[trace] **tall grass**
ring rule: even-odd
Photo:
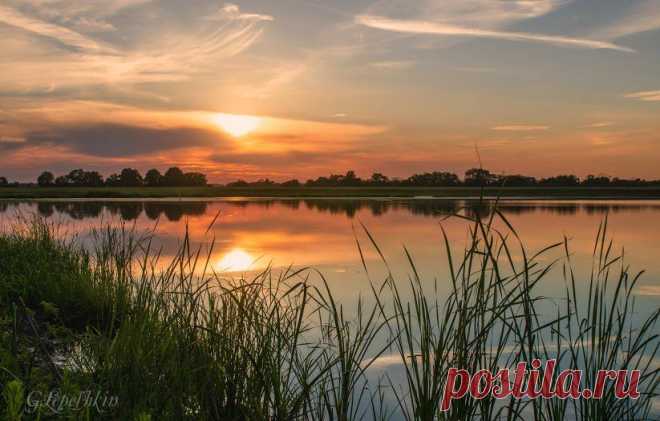
[[[264,270],[251,278],[228,279],[209,264],[213,249],[193,248],[186,233],[176,256],[165,265],[151,235],[139,235],[132,227],[104,228],[95,233],[94,248],[90,252],[75,241],[63,240],[55,227],[37,218],[0,237],[0,306],[3,327],[0,379],[6,394],[0,412],[15,417],[23,397],[32,391],[60,387],[70,390],[102,390],[118,397],[119,406],[111,413],[68,413],[70,417],[101,419],[280,420],[303,419],[336,420],[373,419],[442,420],[493,419],[557,420],[650,419],[660,377],[656,359],[659,344],[656,327],[658,309],[641,322],[634,321],[634,288],[640,275],[632,275],[621,256],[614,256],[605,221],[599,231],[587,291],[581,292],[581,282],[574,272],[567,240],[533,253],[527,250],[510,223],[496,210],[485,217],[468,218],[469,242],[459,256],[445,234],[449,274],[432,282],[424,280],[407,250],[411,277],[403,282],[390,271],[385,279],[371,279],[372,296],[347,313],[320,273],[306,269]],[[534,358],[557,358],[562,367],[582,368],[591,384],[597,369],[642,369],[639,400],[617,400],[609,389],[604,400],[507,400],[461,398],[446,413],[439,410],[449,368],[498,370]],[[565,299],[551,316],[541,311],[550,301],[536,294],[537,285],[555,271],[565,275]],[[405,376],[401,379],[389,376],[376,381],[370,375],[371,365],[389,351],[397,355]],[[388,263],[367,229],[368,244],[358,243],[366,273],[370,273],[362,250],[371,246]],[[52,364],[54,355],[66,353],[67,364]],[[441,294],[440,282],[449,285],[449,293]]]

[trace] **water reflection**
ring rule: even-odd
[[[251,269],[255,260],[248,252],[240,248],[234,248],[223,256],[216,265],[216,269],[222,272],[228,271],[231,272],[242,272]]]
[[[71,202],[57,201],[53,202],[43,201],[36,201],[36,210],[39,215],[45,217],[51,217],[56,212],[67,216],[75,220],[81,220],[87,218],[98,218],[105,211],[114,216],[120,216],[123,221],[130,221],[138,219],[143,212],[149,219],[154,220],[164,217],[169,221],[179,221],[185,216],[197,216],[205,214],[207,209],[207,202],[183,202],[137,201],[77,201]],[[0,202],[0,212],[6,212],[12,208],[17,208],[22,204],[33,206],[35,202]]]
[[[461,213],[469,216],[489,214],[495,205],[494,201],[430,199],[273,199],[224,201],[231,206],[238,208],[255,207],[268,209],[274,206],[280,206],[296,211],[303,206],[309,210],[354,218],[358,212],[366,210],[374,216],[384,215],[389,212],[406,211],[413,215],[440,217]],[[24,205],[35,207],[39,215],[49,218],[56,213],[65,215],[75,220],[81,220],[87,218],[97,218],[105,211],[126,221],[137,220],[143,213],[152,221],[163,217],[172,222],[180,221],[184,216],[204,216],[211,201],[196,200],[192,201],[163,201],[159,200],[137,201],[97,201],[78,200],[74,201],[0,201],[0,213],[4,213]],[[593,215],[622,212],[638,212],[648,210],[660,210],[660,203],[652,201],[623,201],[619,202],[573,201],[504,201],[497,204],[498,209],[505,214],[520,215],[530,213],[545,213],[565,215],[584,213]]]

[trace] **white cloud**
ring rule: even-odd
[[[493,130],[498,131],[518,131],[522,132],[537,131],[544,131],[549,129],[549,126],[535,125],[501,125],[490,128]]]
[[[515,32],[499,30],[478,29],[429,21],[390,19],[382,16],[360,15],[356,17],[356,23],[372,28],[403,33],[433,35],[470,37],[500,39],[515,41],[526,41],[550,44],[558,46],[594,49],[608,49],[627,52],[635,52],[632,49],[607,42],[578,38],[522,32]]]
[[[239,6],[231,3],[226,3],[218,12],[217,14],[212,16],[208,17],[208,19],[213,20],[235,20],[258,21],[273,21],[274,19],[272,16],[264,14],[248,13],[241,13]]]
[[[68,46],[77,48],[81,50],[92,51],[102,53],[114,53],[114,49],[103,45],[96,41],[77,32],[62,26],[54,24],[27,16],[18,11],[8,7],[0,6],[0,22],[4,23],[29,32],[56,40]]]
[[[600,128],[609,127],[613,125],[615,123],[607,121],[605,122],[596,122],[583,126],[583,128]]]
[[[380,61],[378,62],[374,62],[370,63],[370,66],[383,69],[406,69],[415,66],[415,61]]]
[[[637,99],[643,101],[647,101],[651,102],[660,101],[660,89],[655,91],[645,91],[626,94],[625,97],[628,98]]]
[[[516,22],[527,19],[536,18],[547,14],[570,2],[570,0],[511,0],[505,1],[483,0],[419,0],[415,1],[407,0],[381,0],[372,5],[365,13],[366,15],[396,17],[407,20],[423,20],[450,25],[488,29],[502,28]]]
[[[135,25],[156,15],[154,8],[132,11],[136,19],[107,21],[103,18],[126,8],[148,4],[147,0],[119,0],[100,2],[96,0],[66,3],[62,9],[55,7],[61,4],[60,0],[30,0],[31,6],[19,9],[0,5],[0,21],[18,29],[8,29],[4,32],[11,35],[0,40],[0,47],[6,60],[0,63],[0,70],[3,76],[0,82],[0,90],[20,94],[43,93],[71,87],[82,88],[97,86],[104,90],[110,87],[114,93],[139,96],[145,98],[151,95],[134,84],[186,80],[193,74],[217,64],[220,59],[235,56],[254,44],[262,34],[264,21],[269,20],[264,15],[242,14],[236,6],[225,7],[227,15],[224,22],[209,21],[200,15],[194,25],[166,27],[164,20],[154,32],[135,31]],[[126,36],[118,37],[105,35],[108,31],[121,32]]]

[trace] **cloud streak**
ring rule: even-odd
[[[115,20],[114,25],[101,18],[127,7],[148,4],[147,0],[123,0],[110,2],[103,6],[92,2],[79,4],[77,8],[58,10],[59,2],[51,3],[37,9],[0,6],[0,22],[18,29],[9,29],[17,34],[16,38],[0,40],[0,48],[8,59],[2,65],[3,78],[0,82],[0,94],[25,96],[49,94],[61,92],[90,92],[94,89],[106,91],[110,85],[114,93],[132,98],[145,98],[149,97],[136,84],[156,82],[172,82],[186,80],[198,72],[206,70],[220,59],[232,57],[252,46],[262,35],[264,23],[273,20],[272,16],[242,12],[236,5],[227,4],[210,20],[200,16],[193,16],[195,30],[191,31],[174,25],[168,30],[160,29],[164,35],[152,38],[135,30],[136,20]],[[136,10],[134,15],[148,18],[149,10]],[[108,32],[126,34],[120,38]],[[151,100],[163,97],[152,95]],[[170,23],[162,20],[162,25]]]
[[[651,102],[660,101],[660,90],[653,91],[645,91],[626,94],[625,97],[628,98]]]
[[[517,131],[521,132],[538,131],[544,131],[550,129],[550,127],[541,125],[501,125],[490,128],[493,130],[498,131]]]
[[[257,21],[273,21],[274,19],[272,16],[264,14],[249,13],[245,13],[241,12],[239,6],[231,3],[226,3],[220,10],[217,15],[209,17],[209,20],[223,20],[227,19],[234,20]]]
[[[391,19],[386,17],[370,15],[358,15],[355,20],[358,24],[371,28],[394,32],[423,35],[455,36],[532,42],[548,44],[563,47],[568,47],[588,49],[606,49],[624,52],[636,52],[633,49],[604,41],[534,33],[479,29],[420,20],[411,20]]]
[[[27,16],[9,7],[0,6],[0,22],[4,23],[29,32],[56,40],[68,46],[76,48],[80,50],[101,53],[117,53],[114,49],[103,45],[77,32],[61,26],[53,24]]]

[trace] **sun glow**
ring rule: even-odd
[[[215,123],[223,130],[235,137],[240,137],[250,133],[260,126],[262,119],[259,117],[245,115],[223,114],[217,114],[214,118]]]
[[[255,259],[251,255],[245,251],[239,248],[235,248],[223,256],[221,260],[215,265],[219,270],[232,272],[239,271],[244,271],[250,269]]]

